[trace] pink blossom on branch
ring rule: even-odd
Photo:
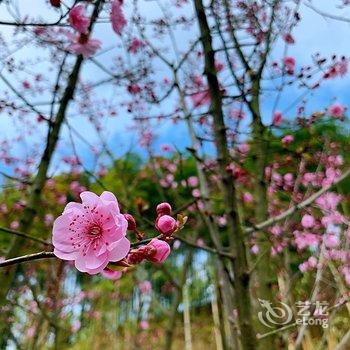
[[[279,126],[282,122],[283,117],[281,112],[279,111],[275,111],[273,117],[273,125],[275,126]]]
[[[80,34],[82,35],[77,36],[73,41],[68,47],[68,51],[72,52],[72,53],[80,55],[80,54],[87,58],[93,56],[96,52],[96,51],[100,49],[101,45],[101,42],[97,39],[92,39],[88,38],[88,36],[84,34]]]
[[[136,38],[133,38],[129,46],[128,51],[133,54],[136,54],[139,50],[139,49],[143,47],[144,45],[143,41],[140,40]]]
[[[157,239],[152,239],[152,241],[147,245],[155,249],[155,253],[149,257],[148,258],[150,261],[158,263],[162,263],[166,260],[169,255],[171,250],[169,245],[167,242]]]
[[[128,263],[133,265],[139,263],[145,259],[157,263],[162,263],[166,260],[169,255],[171,250],[169,244],[161,239],[154,238],[146,245],[139,247],[138,249],[132,250],[130,252],[127,259]]]
[[[172,217],[168,215],[163,215],[159,217],[156,222],[156,227],[158,231],[162,234],[166,236],[170,236],[174,233],[177,228],[177,224],[176,220]]]
[[[315,220],[313,216],[307,214],[302,217],[301,223],[304,228],[311,228],[315,226]]]
[[[110,262],[116,262],[124,258],[128,254],[130,247],[130,241],[125,237],[128,223],[126,219],[120,212],[117,200],[111,192],[103,192],[100,197],[91,192],[86,191],[80,194],[83,203],[69,202],[63,212],[54,222],[52,240],[54,247],[54,253],[59,259],[75,261],[75,266],[79,271],[91,274],[96,274],[103,271]]]
[[[344,116],[345,108],[344,106],[338,103],[335,103],[330,106],[329,107],[327,111],[329,115],[335,118],[340,118]]]
[[[282,140],[283,145],[287,146],[287,145],[291,144],[294,140],[294,137],[291,135],[287,135],[283,137]]]
[[[294,38],[290,33],[286,33],[283,37],[283,38],[287,44],[293,44],[295,43],[295,39]]]
[[[81,33],[86,33],[88,30],[90,24],[90,20],[89,19],[86,15],[86,11],[84,5],[76,5],[78,6],[74,6],[74,8],[70,10],[69,15],[69,22],[72,27],[76,30]]]
[[[284,63],[286,70],[288,74],[293,75],[294,73],[296,61],[295,61],[294,57],[288,56],[287,55],[284,59]]]
[[[125,18],[121,7],[123,3],[123,0],[114,0],[112,4],[112,8],[110,17],[112,25],[113,31],[119,35],[121,35],[123,29],[127,23],[126,19]]]

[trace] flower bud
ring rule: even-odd
[[[124,214],[124,216],[128,223],[128,230],[135,231],[137,226],[136,223],[136,222],[133,216],[129,214],[125,213],[127,214]]]
[[[151,240],[151,241],[147,246],[151,247],[155,249],[155,251],[152,255],[147,258],[150,261],[158,263],[163,263],[169,255],[171,250],[169,244],[166,242],[155,238]]]
[[[172,217],[168,215],[163,215],[158,218],[156,222],[156,227],[158,231],[162,234],[166,236],[168,236],[172,235],[177,228],[177,224],[176,220]]]
[[[61,5],[61,0],[50,0],[50,4],[54,7],[59,8]]]
[[[157,216],[170,215],[172,209],[169,203],[163,202],[158,205],[156,209],[157,215]]]

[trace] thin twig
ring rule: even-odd
[[[19,264],[23,262],[31,261],[36,260],[50,258],[56,258],[56,257],[53,252],[45,251],[37,253],[31,254],[30,254],[14,258],[13,258],[0,262],[0,267],[2,267]]]
[[[52,245],[52,243],[50,242],[48,242],[39,238],[31,236],[25,233],[9,229],[4,227],[0,227],[0,232],[7,233],[18,236],[23,237],[36,242],[46,245]]]

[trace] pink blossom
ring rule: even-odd
[[[166,236],[171,236],[177,228],[177,224],[176,220],[172,217],[168,215],[162,215],[164,216],[160,216],[157,220],[156,225],[157,230],[162,234]]]
[[[259,249],[260,250],[258,245],[254,244],[251,248],[250,250],[252,254],[257,255],[259,253]]]
[[[45,226],[50,226],[54,221],[54,217],[53,215],[49,213],[50,214],[46,214],[44,218],[44,222]]]
[[[227,224],[227,220],[225,216],[222,216],[218,217],[218,225],[221,227],[225,227]]]
[[[275,225],[271,227],[270,232],[275,236],[279,236],[282,232],[282,230],[280,226],[279,225]]]
[[[340,62],[338,62],[338,72],[340,76],[344,76],[347,73],[348,69],[348,59],[346,57],[342,57]]]
[[[140,40],[136,38],[133,38],[130,44],[128,49],[132,54],[136,54],[139,50],[141,48],[144,46],[144,43]]]
[[[299,266],[299,270],[304,273],[305,272],[308,270],[308,264],[304,262],[305,263],[300,264]]]
[[[148,246],[155,249],[155,253],[152,256],[148,257],[148,260],[158,263],[162,263],[166,260],[169,255],[171,251],[170,247],[168,243],[162,240],[156,238],[151,240],[151,242],[146,246]]]
[[[192,187],[197,187],[198,185],[198,178],[195,176],[190,176],[187,181],[188,181],[189,186]]]
[[[13,230],[17,230],[19,227],[19,221],[15,220],[16,221],[12,221],[10,225],[10,228]]]
[[[311,228],[315,226],[315,220],[313,216],[306,214],[302,217],[301,224],[304,228]]]
[[[285,146],[290,144],[294,141],[294,137],[291,135],[287,135],[283,137],[282,140],[283,145],[285,145]]]
[[[205,244],[204,240],[202,238],[198,238],[196,241],[196,245],[200,247],[203,247]]]
[[[7,205],[5,203],[1,203],[3,204],[0,204],[0,212],[4,214],[6,214],[8,211]]]
[[[350,267],[343,267],[342,270],[343,275],[344,273],[345,280],[348,286],[350,286]]]
[[[294,177],[293,179],[293,174],[289,173],[288,173],[284,175],[283,178],[284,182],[286,186],[291,186],[293,185]]]
[[[74,8],[70,10],[69,15],[69,22],[72,27],[76,30],[81,33],[86,33],[90,24],[90,20],[89,19],[86,15],[86,13],[84,5],[76,5],[78,6],[74,6]]]
[[[230,111],[229,116],[234,119],[237,120],[243,120],[245,117],[245,112],[240,109],[234,109]]]
[[[143,319],[140,323],[140,328],[143,330],[145,330],[149,328],[149,324],[148,321],[144,320]]]
[[[209,93],[206,89],[206,91],[202,91],[194,93],[191,95],[191,99],[194,107],[197,107],[207,105],[209,104],[211,100],[210,97]]]
[[[328,114],[333,117],[336,118],[340,118],[344,115],[345,109],[346,108],[342,105],[338,103],[335,103],[330,106],[329,106],[328,110]]]
[[[318,246],[319,244],[319,236],[315,234],[309,233],[304,233],[297,231],[294,232],[295,238],[295,243],[297,247],[298,250],[302,250],[308,247],[314,248]]]
[[[323,239],[326,247],[329,248],[334,248],[338,246],[340,242],[338,236],[334,234],[326,234]]]
[[[114,270],[107,268],[106,268],[101,271],[101,275],[106,278],[112,280],[118,280],[120,279],[122,275],[122,271]]]
[[[243,202],[246,203],[251,203],[253,200],[253,198],[252,194],[248,192],[244,192],[243,195]]]
[[[168,144],[165,144],[161,145],[161,150],[164,152],[168,152],[172,151],[172,147]]]
[[[310,258],[307,260],[309,267],[313,268],[317,266],[318,261],[317,260],[314,256],[310,256],[312,257],[308,257]]]
[[[82,55],[87,58],[93,56],[96,52],[96,51],[100,49],[101,45],[101,42],[97,39],[89,39],[85,34],[81,34],[74,39],[73,43],[69,45],[67,49],[71,52],[75,54]]]
[[[238,146],[238,150],[242,155],[246,155],[249,151],[250,147],[247,143],[243,143]]]
[[[112,4],[112,8],[110,18],[112,23],[113,31],[119,35],[121,35],[123,29],[127,23],[121,7],[123,3],[123,0],[114,0]]]
[[[221,62],[217,61],[215,63],[215,68],[217,72],[219,72],[223,70],[224,66],[225,65]]]
[[[332,224],[336,225],[344,223],[343,222],[344,218],[339,212],[335,211],[330,214],[323,217],[322,216],[321,222],[324,227],[327,227]]]
[[[78,332],[81,327],[81,322],[78,320],[74,320],[76,321],[73,321],[71,328],[72,332],[74,333]]]
[[[294,73],[295,67],[295,63],[296,63],[294,58],[290,56],[286,56],[284,59],[284,63],[286,70],[288,74],[293,75]]]
[[[286,33],[283,37],[286,43],[290,44],[294,44],[295,42],[294,38],[293,37],[290,33]]]
[[[31,88],[31,87],[30,83],[26,80],[25,79],[22,83],[23,88],[27,90]]]
[[[342,197],[341,195],[337,195],[336,193],[332,192],[327,192],[324,194],[316,199],[316,203],[322,210],[327,211],[335,211]]]
[[[283,117],[281,112],[279,111],[275,111],[273,117],[273,125],[275,126],[279,126],[282,122]]]
[[[27,330],[26,334],[28,338],[33,338],[35,334],[36,331],[36,327],[34,326],[32,326]]]
[[[152,289],[152,285],[150,281],[146,280],[142,282],[138,284],[138,286],[141,293],[142,294],[148,294]]]
[[[79,271],[94,274],[102,272],[110,261],[115,262],[124,258],[128,253],[130,246],[129,240],[125,237],[127,229],[127,221],[120,212],[117,200],[111,192],[103,192],[100,197],[91,192],[86,191],[80,194],[82,200],[82,204],[73,202],[67,204],[62,214],[54,222],[52,239],[54,247],[54,254],[59,258],[66,260],[75,260],[75,266]]]
[[[197,198],[201,197],[201,193],[199,189],[194,189],[192,192],[192,196],[195,198]]]

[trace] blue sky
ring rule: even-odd
[[[311,55],[317,52],[324,56],[328,57],[334,54],[350,56],[350,43],[349,39],[350,29],[350,23],[332,20],[318,15],[312,10],[303,5],[300,10],[302,20],[293,33],[297,43],[289,47],[288,54],[296,58],[298,66],[307,64],[311,62]],[[104,121],[106,131],[105,136],[107,143],[116,155],[120,156],[130,149],[142,151],[137,145],[137,137],[134,131],[130,129],[131,121],[125,110],[121,108],[116,118],[110,118]],[[349,92],[350,82],[349,73],[345,78],[328,81],[309,98],[308,107],[310,111],[324,109],[335,100],[349,106],[350,102]],[[182,149],[189,144],[186,130],[183,124],[175,127],[169,122],[155,128],[157,136],[154,147],[157,151],[162,143],[175,144]],[[36,18],[41,17],[47,19],[56,18],[57,14],[48,7],[43,0],[28,1],[18,0],[19,7],[24,15],[28,13]],[[88,124],[85,117],[77,115],[76,111],[71,110],[69,114],[75,114],[69,118],[70,124],[83,133],[86,138],[93,144],[98,142],[94,130]],[[26,136],[25,143],[13,144],[13,153],[20,155],[27,151],[35,144],[42,145],[45,138],[45,131],[42,127],[34,135]],[[338,1],[319,0],[312,2],[322,11],[337,14],[350,18],[350,7],[340,10],[334,5],[342,3]],[[2,136],[11,137],[21,132],[22,124],[16,126],[5,114],[0,114],[0,127]],[[108,48],[120,43],[119,38],[115,35],[106,34],[106,25],[97,25],[94,37],[101,39],[104,48]],[[288,88],[282,96],[278,109],[283,110],[293,102],[300,92],[294,88]],[[106,76],[100,70],[91,64],[85,64],[82,75],[87,80],[100,79]],[[155,2],[146,1],[141,4],[141,11],[150,18],[158,18],[161,13]],[[116,95],[114,89],[105,87],[96,91],[99,96],[116,103],[123,100],[123,95]],[[87,165],[91,165],[92,156],[90,150],[83,142],[76,140],[77,153],[84,159]],[[273,96],[264,98],[262,105],[262,110],[265,122],[270,122],[272,112]],[[68,147],[61,147],[56,156],[56,162],[59,158],[59,154],[72,154],[69,148],[69,135],[65,127],[61,135],[63,144]],[[35,56],[38,50],[29,45],[15,54],[17,60]],[[183,31],[178,33],[176,39],[181,49],[194,34],[190,32]],[[114,49],[102,55],[98,58],[108,66],[116,56],[118,49]],[[11,40],[12,31],[10,27],[0,26],[0,31],[5,40]],[[273,53],[274,57],[282,57],[284,46],[280,42],[275,48]],[[3,3],[0,7],[0,20],[9,19]],[[162,76],[167,75],[164,66],[157,67],[157,75]],[[56,163],[50,171],[57,171],[64,170],[61,164]],[[161,110],[156,107],[152,109],[152,114],[165,113],[164,106]],[[47,66],[43,65],[40,70],[51,79]],[[286,116],[292,118],[295,114],[295,107],[286,113]],[[34,97],[34,101],[41,101],[45,98],[45,94]],[[169,100],[169,109],[173,108],[176,100]],[[126,2],[126,12],[132,11],[130,3]],[[0,92],[5,86],[0,82]],[[167,1],[159,1],[166,6]],[[1,164],[0,168],[5,168]]]

